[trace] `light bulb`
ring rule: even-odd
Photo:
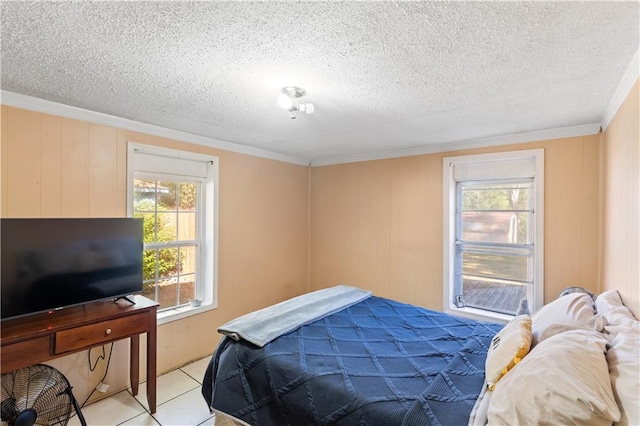
[[[299,106],[299,110],[302,112],[304,112],[309,115],[314,113],[315,109],[313,104],[309,103],[305,103],[307,104],[300,104]]]
[[[293,105],[293,99],[288,95],[284,93],[280,95],[279,94],[278,101],[277,99],[278,104],[281,108],[289,110]]]

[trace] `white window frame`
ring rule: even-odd
[[[456,307],[455,296],[456,225],[457,181],[481,181],[493,179],[506,179],[533,178],[533,236],[534,240],[533,291],[533,300],[528,300],[531,313],[543,305],[544,295],[544,149],[539,149],[448,157],[443,158],[443,272],[443,311],[450,314],[481,320],[508,322],[514,316],[471,307]],[[457,166],[466,170],[465,176],[456,178],[453,174]],[[527,162],[530,166],[533,160],[533,167],[519,167]]]
[[[215,309],[218,305],[218,187],[219,161],[218,157],[214,156],[154,146],[132,142],[127,143],[127,215],[133,218],[134,180],[136,176],[152,178],[152,179],[173,178],[180,180],[197,180],[202,182],[198,201],[202,207],[200,211],[198,225],[201,226],[203,236],[198,257],[197,275],[200,280],[197,290],[196,297],[202,300],[200,306],[187,305],[165,310],[158,313],[158,325]],[[144,165],[137,165],[134,159],[137,154],[144,154],[157,157],[161,163],[163,158],[187,160],[201,163],[206,170],[206,177],[197,177],[189,174],[188,168],[177,168],[166,172],[158,171],[156,166],[145,169]]]

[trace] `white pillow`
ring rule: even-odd
[[[530,349],[532,339],[531,324],[531,319],[529,315],[521,315],[514,318],[498,333],[493,338],[490,345],[485,364],[485,372],[486,380],[490,390],[494,390],[496,383],[511,369],[524,358]]]
[[[587,293],[572,293],[560,297],[544,306],[533,315],[532,320],[533,346],[552,336],[565,331],[579,329],[594,330],[596,325],[596,314],[592,298]]]
[[[490,400],[493,392],[489,391],[485,385],[483,388],[479,397],[475,404],[469,419],[468,426],[483,426],[487,425],[488,418],[487,417],[488,408],[490,404]]]
[[[607,352],[607,356],[612,384],[615,396],[621,411],[620,425],[640,425],[640,324],[635,318],[633,314],[624,304],[618,290],[609,290],[599,295],[595,303],[598,314],[603,316],[608,324],[605,328],[606,336],[610,346]]]
[[[571,330],[548,338],[538,345],[500,381],[491,398],[488,413],[489,424],[511,425],[542,424],[554,425],[558,424],[607,425],[620,419],[620,411],[616,403],[611,384],[605,353],[607,341],[600,332],[589,330]]]
[[[616,400],[621,411],[621,418],[618,424],[623,426],[630,425],[640,425],[640,322],[636,321],[630,326],[609,326],[605,329],[609,332],[608,338],[610,346],[606,354],[612,386]]]
[[[623,303],[617,290],[609,290],[599,295],[596,300],[595,305],[598,315],[603,315],[609,325],[618,326],[630,326],[637,321],[636,320],[633,314]]]

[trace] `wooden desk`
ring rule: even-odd
[[[2,321],[0,335],[0,366],[3,373],[50,360],[125,338],[130,338],[130,380],[133,395],[137,395],[139,386],[139,335],[147,332],[147,396],[151,413],[156,412],[156,385],[157,303],[141,296],[137,295],[132,297],[134,305],[125,300],[97,302],[19,318]]]

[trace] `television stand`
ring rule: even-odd
[[[113,303],[117,303],[120,300],[125,300],[132,304],[133,305],[135,305],[135,301],[132,300],[128,297],[130,296],[121,296],[114,299]]]
[[[98,302],[7,320],[0,321],[0,370],[4,373],[78,352],[126,338],[130,338],[130,378],[132,394],[137,396],[139,385],[139,335],[147,333],[146,356],[147,396],[151,413],[156,412],[156,375],[157,323],[157,303],[136,294],[133,298],[134,305],[108,301]]]

